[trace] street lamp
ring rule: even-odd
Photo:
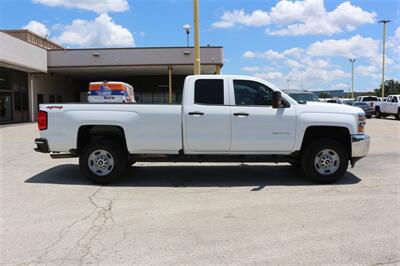
[[[187,47],[189,47],[189,37],[191,26],[189,24],[185,24],[183,27],[184,31],[185,30],[187,37]]]
[[[356,61],[355,57],[354,59],[349,59],[350,63],[351,61],[352,67],[352,85],[351,98],[354,98],[354,62]]]
[[[381,20],[377,23],[383,23],[383,43],[382,60],[382,82],[381,86],[382,94],[382,102],[384,98],[384,78],[385,60],[385,50],[386,32],[386,24],[390,22],[390,20]]]

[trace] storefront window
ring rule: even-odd
[[[11,95],[4,94],[0,93],[0,122],[11,121],[12,119],[12,106]]]
[[[10,81],[10,77],[11,77],[10,73],[11,72],[6,70],[8,69],[0,68],[0,90],[11,90]]]

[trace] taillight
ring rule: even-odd
[[[47,128],[47,122],[48,124],[47,117],[47,112],[39,110],[38,113],[38,126],[39,130],[46,130]]]

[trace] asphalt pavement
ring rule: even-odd
[[[33,139],[38,136],[35,123],[0,126],[1,159],[0,196],[1,248],[0,265],[41,264],[66,265],[89,264],[113,265],[118,264],[260,264],[299,265],[325,264],[336,265],[371,265],[400,264],[400,122],[392,119],[369,119],[367,123],[367,131],[372,139],[370,154],[347,173],[341,181],[332,185],[316,185],[305,180],[297,169],[285,164],[160,164],[142,163],[130,168],[127,177],[113,185],[104,187],[91,184],[80,174],[77,159],[51,160],[48,155],[33,152]]]

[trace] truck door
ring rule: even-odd
[[[186,153],[197,153],[228,152],[230,147],[231,137],[230,109],[229,102],[228,82],[226,78],[204,78],[192,80],[192,84],[188,84],[188,88],[195,88],[187,90],[184,96],[183,114],[184,124],[184,148]]]
[[[382,105],[381,112],[384,113],[389,113],[391,108],[390,105],[391,107],[392,101],[392,96],[388,96],[385,102],[382,102],[381,107]]]
[[[398,108],[398,97],[396,96],[392,96],[390,107],[390,113],[393,114],[397,114]]]
[[[231,88],[233,86],[234,101],[231,108],[232,134],[231,153],[251,153],[255,152],[262,153],[280,152],[291,151],[294,146],[296,118],[295,107],[293,106],[286,108],[272,109],[272,89],[263,84],[256,81],[246,80],[234,79],[230,81]]]

